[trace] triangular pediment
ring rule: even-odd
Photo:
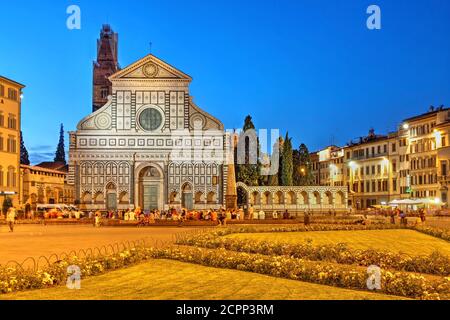
[[[154,80],[161,79],[167,79],[180,80],[191,81],[192,79],[190,76],[177,69],[160,59],[150,54],[145,57],[141,59],[121,70],[110,76],[109,79],[110,81],[126,79]]]

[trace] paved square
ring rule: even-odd
[[[111,244],[134,240],[145,239],[151,238],[165,241],[173,239],[173,235],[177,233],[194,229],[191,228],[163,227],[138,228],[136,227],[120,227],[114,228],[110,227],[96,228],[90,225],[53,226],[33,225],[16,225],[14,233],[10,233],[6,225],[0,225],[0,265],[12,260],[21,262],[28,257],[32,257],[37,258],[43,255],[47,257],[54,253],[59,254],[63,252],[69,253],[72,250],[86,249]]]

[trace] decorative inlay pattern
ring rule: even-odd
[[[151,62],[149,62],[143,66],[143,72],[146,77],[153,78],[157,76],[158,74],[159,69],[157,65]]]

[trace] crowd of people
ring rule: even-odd
[[[109,211],[105,213],[98,211],[90,211],[88,214],[88,218],[96,220],[95,225],[99,226],[102,219],[110,219],[128,221],[137,221],[143,224],[152,224],[159,220],[178,221],[181,225],[183,221],[210,221],[215,222],[221,225],[226,225],[226,222],[232,220],[242,220],[246,219],[251,220],[280,219],[290,219],[291,217],[286,209],[283,213],[274,211],[271,216],[267,216],[263,210],[256,210],[251,206],[248,210],[247,215],[244,211],[243,208],[228,210],[222,207],[218,209],[211,208],[208,210],[188,210],[184,208],[175,208],[173,207],[168,210],[157,210],[145,211],[138,207],[135,209]]]
[[[408,216],[406,212],[405,211],[398,208],[393,209],[395,210],[390,210],[383,213],[385,217],[389,216],[390,217],[390,221],[391,225],[396,223],[396,218],[400,219],[400,224],[406,226],[408,222]],[[417,224],[416,225],[425,223],[426,219],[426,214],[425,209],[421,208],[414,212],[409,214],[411,218],[415,219],[414,224]]]
[[[156,221],[177,221],[180,225],[185,221],[211,221],[221,225],[226,225],[227,221],[238,220],[293,219],[287,209],[283,212],[274,210],[271,214],[267,214],[262,210],[257,210],[251,204],[245,213],[243,208],[230,210],[222,207],[218,209],[200,210],[188,210],[184,208],[175,208],[173,207],[168,210],[154,210],[148,211],[142,210],[139,206],[135,209],[119,210],[103,212],[98,210],[85,213],[76,210],[65,212],[50,210],[43,214],[44,219],[69,217],[73,219],[88,218],[93,220],[96,227],[102,225],[102,219],[107,219],[129,221],[134,221],[141,225],[148,225],[156,223]],[[424,224],[426,220],[426,213],[424,209],[419,209],[413,212],[409,211],[407,212],[399,208],[387,209],[375,213],[376,216],[383,216],[389,219],[391,224],[396,224],[398,219],[399,223],[406,226],[410,218],[414,219],[412,224]],[[15,221],[18,217],[18,212],[13,206],[7,210],[6,216],[0,218],[5,219],[10,230],[10,232],[14,232],[14,225]],[[308,226],[314,213],[311,209],[303,212],[304,224]],[[328,210],[328,216],[333,217],[337,216],[336,210]],[[364,219],[363,224],[368,220],[364,213]],[[31,217],[26,217],[33,219],[34,213],[32,210]],[[352,215],[351,209],[346,215]]]

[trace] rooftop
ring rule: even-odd
[[[26,86],[22,84],[6,77],[0,75],[0,80],[2,80],[7,82],[13,85],[17,86],[21,88],[23,88]]]
[[[422,119],[425,118],[435,115],[439,112],[444,111],[450,110],[450,108],[448,107],[444,107],[443,105],[439,107],[436,107],[430,106],[430,108],[428,112],[415,116],[408,118],[403,120],[403,122],[409,122]]]
[[[68,171],[67,170],[67,165],[63,162],[43,162],[36,165],[34,166],[37,167],[38,167],[46,169],[64,172]]]
[[[364,137],[360,137],[357,141],[351,141],[346,145],[348,146],[352,146],[363,145],[363,144],[376,142],[388,139],[388,136],[386,135],[379,135],[375,134],[375,130],[374,129],[370,129],[368,135]]]

